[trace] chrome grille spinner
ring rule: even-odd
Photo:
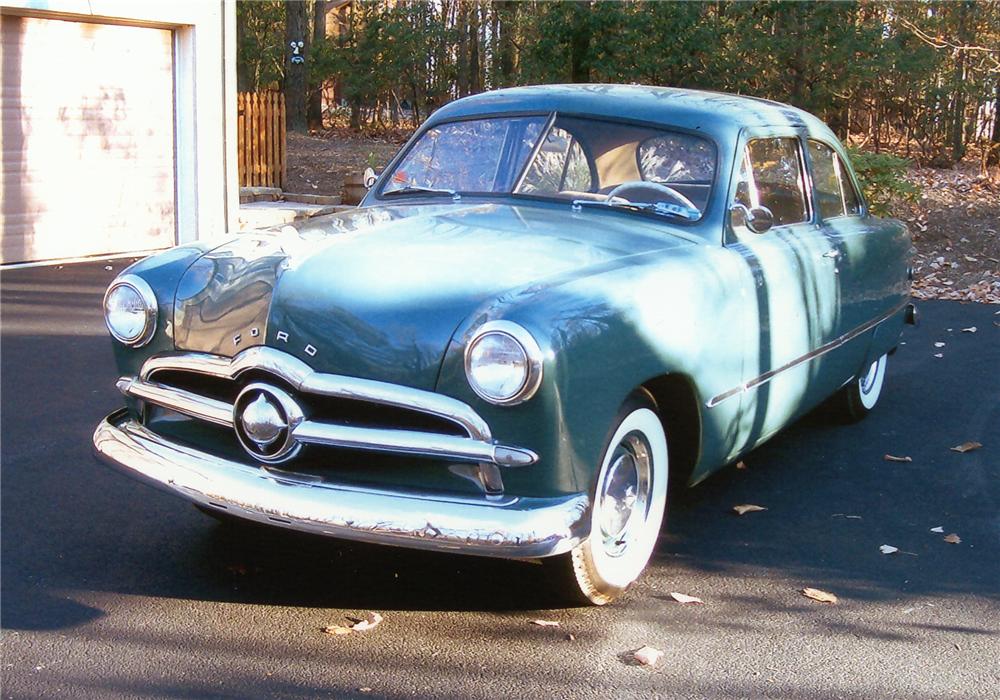
[[[301,360],[274,349],[256,345],[231,358],[201,353],[177,353],[155,356],[145,362],[137,378],[122,377],[117,384],[122,393],[212,424],[233,428],[245,450],[258,461],[271,464],[292,459],[303,444],[433,457],[479,464],[480,479],[485,490],[494,493],[504,490],[499,468],[528,466],[538,461],[538,455],[524,448],[498,444],[492,437],[488,424],[469,405],[445,395],[382,382],[315,372]],[[318,420],[306,415],[293,395],[265,381],[255,381],[244,388],[233,403],[155,381],[157,373],[177,371],[235,381],[246,372],[265,373],[290,386],[296,395],[333,397],[410,410],[451,422],[461,428],[462,435],[405,429],[361,427],[344,423]]]

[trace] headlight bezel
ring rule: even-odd
[[[464,356],[464,363],[467,382],[476,395],[485,401],[498,406],[513,406],[530,400],[537,392],[541,384],[543,373],[543,353],[535,338],[522,326],[511,321],[497,320],[485,323],[478,328],[465,347]],[[503,335],[513,340],[521,349],[526,359],[526,372],[524,380],[516,392],[507,397],[498,397],[487,392],[477,384],[473,377],[472,354],[475,347],[487,336],[493,334]]]
[[[105,324],[113,338],[122,344],[132,347],[140,347],[146,344],[151,340],[155,333],[158,311],[156,297],[150,285],[144,280],[136,275],[128,274],[119,277],[108,287],[102,302]],[[128,287],[137,293],[144,306],[144,324],[140,333],[133,338],[125,337],[111,325],[108,309],[108,301],[112,293],[120,287]]]

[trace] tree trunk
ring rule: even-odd
[[[995,90],[994,113],[994,118],[991,137],[988,145],[989,151],[986,161],[987,166],[991,166],[1000,165],[1000,77],[998,77]]]
[[[482,84],[480,62],[480,23],[479,6],[474,4],[471,15],[472,19],[469,25],[469,29],[470,53],[468,71],[468,89],[471,94],[475,94],[482,91]]]
[[[955,64],[952,81],[953,101],[950,141],[952,159],[957,163],[965,154],[965,141],[964,134],[965,126],[966,92],[965,82],[966,78],[966,49],[958,49]],[[957,35],[960,44],[966,45],[970,44],[969,27],[969,17],[970,11],[974,11],[974,5],[963,1],[956,6],[959,13]]]
[[[323,129],[322,111],[323,81],[318,80],[308,86],[307,120],[310,128],[315,129]],[[314,0],[312,48],[326,41],[326,17],[329,5],[325,0]]]
[[[520,7],[519,3],[511,0],[496,0],[493,4],[497,17],[499,44],[499,70],[500,88],[515,84],[515,31],[518,11]],[[496,35],[493,41],[497,41]]]
[[[300,57],[304,59],[305,47],[300,47],[297,54],[291,44],[304,43],[307,37],[306,3],[293,0],[286,0],[285,5],[286,13],[285,36],[285,65],[284,88],[286,103],[286,126],[288,130],[305,132],[307,128],[306,111],[306,67],[304,61],[292,60]]]
[[[590,26],[591,0],[584,2],[576,2],[571,5],[572,18],[571,33],[571,83],[589,83],[591,78],[590,61],[590,43],[591,37]]]

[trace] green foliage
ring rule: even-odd
[[[401,123],[404,102],[417,122],[448,101],[483,90],[513,85],[564,82],[643,83],[736,92],[787,102],[819,115],[843,138],[861,142],[870,150],[896,152],[923,163],[946,164],[961,157],[971,142],[987,144],[1000,130],[990,131],[989,112],[1000,76],[1000,0],[797,2],[762,0],[755,2],[665,2],[576,0],[355,0],[332,8],[339,30],[307,50],[310,91],[334,81],[355,126],[384,127]],[[264,86],[281,79],[284,2],[238,2],[240,85]]]
[[[911,164],[909,160],[885,153],[875,153],[851,147],[848,151],[853,166],[860,182],[870,209],[875,214],[881,216],[890,215],[893,205],[901,201],[914,201],[919,197],[920,189],[906,178],[907,171]]]
[[[236,3],[237,25],[237,75],[238,89],[242,91],[255,91],[275,87],[283,76],[284,27],[285,15],[284,3],[279,0],[241,2]]]

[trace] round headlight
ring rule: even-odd
[[[150,340],[155,330],[157,311],[155,296],[148,283],[134,275],[126,275],[117,279],[109,288],[104,299],[104,308],[106,325],[113,337],[125,344],[133,346],[141,346]]]
[[[465,367],[468,381],[476,394],[485,400],[498,405],[513,405],[530,399],[540,386],[542,372],[542,353],[536,341],[523,327],[508,321],[491,321],[480,327],[466,348]]]

